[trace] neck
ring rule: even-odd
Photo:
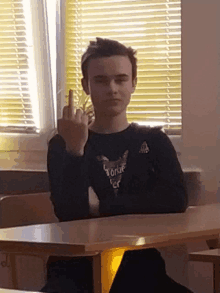
[[[93,131],[98,133],[109,134],[119,132],[125,130],[129,125],[126,115],[126,114],[121,113],[124,115],[112,116],[107,116],[95,115],[95,120],[90,124],[89,129]]]

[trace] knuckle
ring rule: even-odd
[[[82,113],[82,110],[79,108],[75,111],[80,114]]]

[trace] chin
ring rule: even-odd
[[[103,115],[104,113],[107,117],[108,116],[114,117],[120,115],[125,111],[120,110],[122,111],[118,110],[110,109],[111,110],[107,110],[103,111]]]
[[[115,107],[100,107],[95,109],[95,112],[98,114],[99,113],[106,116],[111,117],[119,116],[120,115],[126,112],[126,108],[128,107],[113,106]]]

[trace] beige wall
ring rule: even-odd
[[[203,203],[213,202],[217,200],[217,192],[219,184],[219,170],[220,158],[218,144],[219,146],[219,133],[220,107],[219,103],[220,87],[220,0],[182,0],[182,85],[183,107],[183,130],[182,161],[185,166],[194,166],[201,167],[204,171],[202,175],[203,187],[203,192],[201,196],[200,202]]]
[[[183,165],[188,167],[193,166],[201,167],[204,170],[201,177],[202,181],[202,190],[198,200],[198,204],[204,204],[217,201],[220,202],[220,193],[218,190],[220,177],[219,170],[220,159],[219,144],[220,135],[219,131],[220,109],[219,101],[220,91],[220,0],[182,0],[182,80],[183,114],[182,159]],[[212,293],[212,264],[204,263],[188,262],[189,287],[196,293]],[[205,242],[201,242],[193,245],[188,245],[188,252],[208,248]]]

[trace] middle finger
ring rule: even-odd
[[[69,90],[69,97],[68,101],[69,113],[69,119],[75,118],[74,117],[74,103],[73,94],[73,90]]]

